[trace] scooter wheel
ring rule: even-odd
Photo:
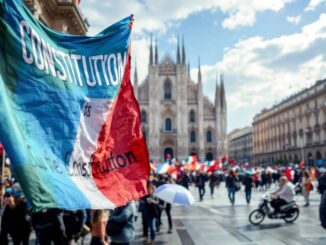
[[[288,223],[293,223],[299,216],[299,209],[294,209],[292,213],[288,216],[284,217],[285,222]]]
[[[249,216],[249,222],[254,225],[259,225],[264,219],[266,214],[262,211],[259,209],[255,209],[257,210],[252,211]]]

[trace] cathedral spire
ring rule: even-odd
[[[190,79],[190,62],[188,60],[188,76]]]
[[[202,81],[201,69],[200,62],[200,57],[198,57],[198,85],[200,83],[201,85]]]
[[[215,96],[215,105],[216,109],[218,109],[220,104],[219,101],[220,103],[220,98],[219,100],[220,94],[220,87],[219,85],[220,81],[220,77],[218,72],[216,75],[216,81]]]
[[[158,63],[158,50],[157,43],[157,39],[156,37],[155,48],[155,65],[159,64]]]
[[[220,84],[221,82],[220,89],[220,102],[221,104],[220,103],[222,110],[226,105],[225,93],[224,84],[224,78],[222,74],[220,74]]]
[[[186,57],[185,50],[184,41],[184,37],[182,34],[182,64],[186,64]]]
[[[180,40],[178,39],[180,39],[178,36],[177,50],[177,64],[180,64]]]
[[[151,33],[150,39],[150,43],[149,58],[149,64],[152,65],[153,65],[153,52],[152,39],[152,35]]]

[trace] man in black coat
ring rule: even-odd
[[[319,210],[320,219],[322,227],[326,229],[326,173],[324,170],[322,174],[318,179],[318,191],[320,192],[321,196],[321,200]]]

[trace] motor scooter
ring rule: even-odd
[[[280,207],[280,211],[278,212],[274,212],[273,209],[270,204],[272,200],[271,196],[269,195],[264,195],[258,207],[258,209],[256,209],[250,213],[249,218],[249,222],[254,225],[258,225],[263,222],[263,221],[266,216],[271,219],[282,219],[287,223],[293,223],[299,216],[300,211],[299,210],[299,204],[295,201],[293,201],[287,204]]]

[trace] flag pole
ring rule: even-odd
[[[1,179],[1,189],[2,187],[1,191],[3,190],[4,184],[4,174],[5,162],[6,154],[3,148],[2,160],[2,164]],[[6,193],[2,193],[1,200],[1,209],[3,208],[4,198],[4,194]]]

